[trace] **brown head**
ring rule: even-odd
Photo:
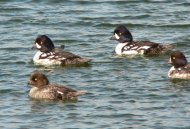
[[[33,87],[38,87],[39,88],[49,84],[49,80],[48,79],[43,73],[39,72],[33,72],[30,76],[28,83],[30,85],[35,86]]]
[[[172,52],[168,63],[169,63],[175,67],[176,68],[185,67],[183,66],[187,65],[187,60],[183,53],[179,51],[176,51]]]

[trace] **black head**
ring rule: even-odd
[[[40,35],[36,38],[35,43],[35,48],[36,48],[42,52],[46,53],[50,52],[55,48],[53,43],[49,37],[45,35]]]
[[[40,72],[33,72],[30,76],[28,83],[30,85],[35,86],[33,87],[38,87],[39,88],[49,84],[48,78],[42,73]]]
[[[113,33],[112,37],[111,38],[112,40],[116,40],[120,42],[121,43],[128,42],[132,42],[133,40],[132,34],[130,32],[124,25],[120,25],[118,26],[117,26]]]
[[[179,68],[184,66],[187,65],[187,60],[183,53],[179,51],[174,51],[173,53],[172,51],[170,58],[169,63],[173,65],[175,68]]]

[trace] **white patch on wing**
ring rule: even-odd
[[[41,49],[41,46],[37,43],[36,42],[36,47],[39,49]]]
[[[129,50],[131,48],[129,46],[125,46],[122,48],[121,49],[125,50]]]
[[[118,40],[120,38],[116,33],[114,34],[116,39]]]
[[[151,47],[149,46],[141,46],[143,47],[139,47],[138,50],[143,49],[149,49]]]
[[[132,50],[134,50],[138,48],[138,46],[134,46],[136,47],[132,47]]]
[[[65,60],[67,58],[61,57],[63,58],[58,58],[58,60]]]
[[[179,71],[183,69],[179,68],[178,68]]]
[[[60,91],[56,91],[58,92],[57,93],[62,94],[64,93]]]

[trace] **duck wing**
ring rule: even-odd
[[[55,84],[52,84],[48,86],[53,90],[50,91],[54,92],[55,97],[56,99],[65,100],[72,100],[77,98],[75,97],[82,95],[86,93],[87,92],[82,90],[78,91],[77,91],[71,88],[64,86],[60,86]]]
[[[77,58],[81,58],[81,57],[70,52],[65,51],[62,49],[56,48],[55,50],[54,48],[54,52],[53,50],[55,57],[60,58],[70,59]]]
[[[154,42],[146,41],[134,41],[133,44],[137,45],[135,46],[144,47],[156,47],[160,44]]]
[[[79,56],[69,52],[67,52],[61,49],[55,49],[54,51],[54,55],[56,56],[53,56],[62,62],[62,65],[73,65],[88,64],[91,60],[92,59],[82,58]]]
[[[175,46],[171,45],[163,45],[158,43],[147,41],[140,41],[138,42],[138,41],[134,43],[139,47],[138,49],[139,51],[143,50],[143,54],[148,55],[156,55],[163,54],[167,52],[171,51],[171,49]]]

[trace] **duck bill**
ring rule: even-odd
[[[109,39],[112,40],[116,40],[116,38],[114,34],[113,34],[111,38]]]
[[[31,49],[37,49],[36,45],[34,44]]]
[[[28,81],[27,86],[31,86],[32,85],[31,81]]]
[[[169,64],[172,64],[171,59],[170,57],[167,63]]]

